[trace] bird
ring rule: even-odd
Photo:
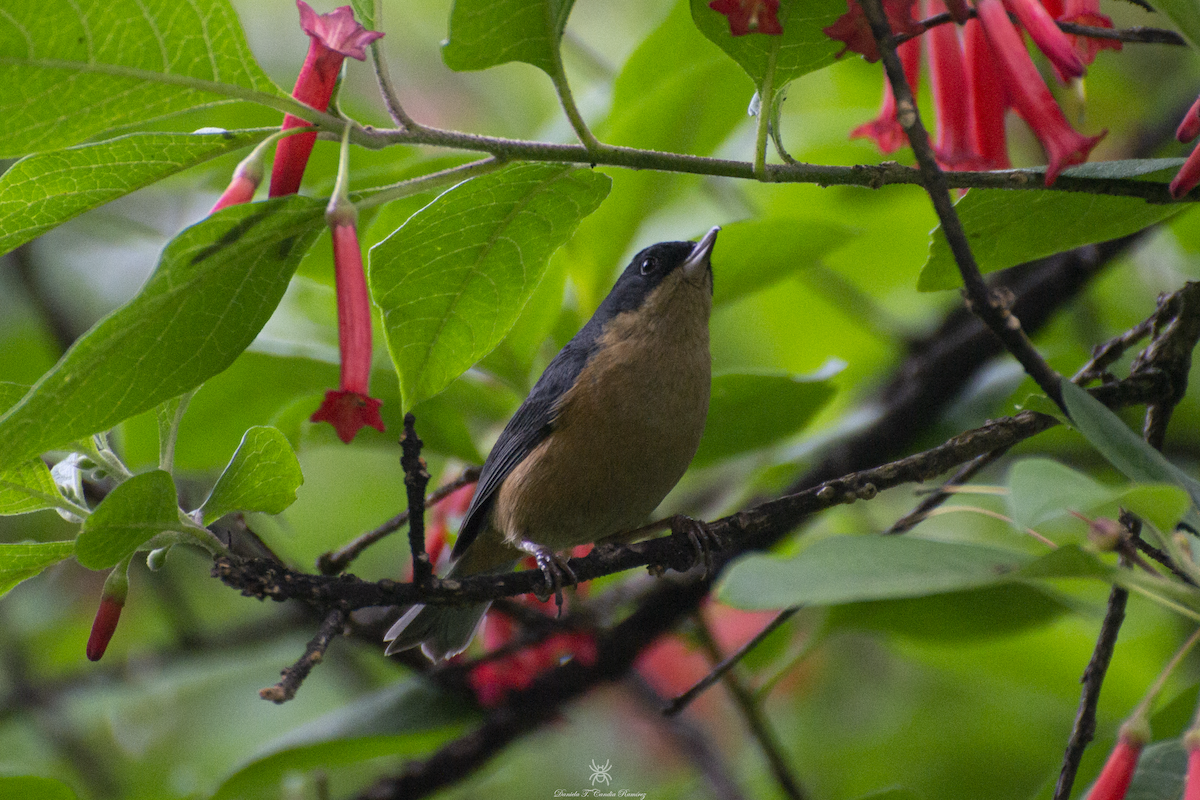
[[[500,435],[486,459],[451,555],[453,562],[446,579],[511,571],[522,558],[533,554],[550,587],[562,600],[558,582],[573,575],[558,553],[582,544],[608,540],[641,527],[686,471],[698,447],[706,422],[711,389],[709,330],[713,282],[711,256],[720,227],[713,227],[698,242],[672,241],[651,245],[635,255],[590,319],[554,357]],[[387,655],[418,646],[435,664],[462,652],[470,644],[491,602],[462,605],[414,605],[386,632]]]

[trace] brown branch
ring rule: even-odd
[[[400,442],[402,450],[401,465],[404,473],[409,515],[409,541],[412,558],[412,579],[414,584],[423,585],[431,581],[433,574],[431,561],[425,546],[424,493],[430,477],[420,453],[423,443],[415,431],[415,416],[410,412],[404,416],[404,433]]]
[[[321,662],[327,649],[335,636],[342,633],[346,615],[341,610],[335,609],[329,612],[320,626],[316,635],[307,645],[304,655],[291,666],[282,671],[282,680],[276,684],[259,691],[259,696],[279,705],[293,699],[300,686],[316,664]]]
[[[1055,23],[1064,33],[1092,38],[1118,41],[1128,43],[1163,44],[1175,46],[1187,46],[1187,42],[1180,34],[1171,30],[1139,26],[1123,29],[1115,29],[1084,25],[1059,20]],[[920,28],[912,33],[899,34],[894,37],[897,45],[919,36],[937,26],[956,22],[948,11],[920,20],[915,24]],[[976,18],[976,11],[971,7],[968,11],[968,18]]]

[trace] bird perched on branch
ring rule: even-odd
[[[697,449],[705,425],[711,389],[711,361],[708,330],[713,284],[710,258],[719,228],[714,227],[698,242],[663,242],[642,250],[633,259],[589,321],[554,358],[503,431],[486,460],[451,557],[456,560],[447,578],[508,572],[526,555],[534,555],[551,589],[557,592],[564,576],[575,579],[558,552],[630,531],[642,525],[684,474]],[[462,606],[413,606],[386,634],[387,654],[418,646],[436,662],[465,650],[491,603],[485,602]]]

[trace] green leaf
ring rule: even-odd
[[[857,233],[851,227],[821,220],[773,218],[736,222],[723,227],[718,239],[714,270],[714,306],[730,303],[789,277],[795,273],[812,266],[825,256],[852,240]]]
[[[846,12],[845,0],[781,0],[777,14],[784,30],[781,35],[754,33],[738,36],[732,36],[727,17],[710,8],[708,0],[690,0],[693,20],[703,34],[722,49],[741,66],[760,90],[768,71],[773,70],[773,85],[776,92],[798,77],[834,63],[836,54],[842,49],[842,44],[829,38],[823,30]]]
[[[279,797],[279,787],[287,773],[305,773],[359,763],[382,756],[418,755],[429,752],[456,732],[469,716],[463,706],[446,695],[416,681],[406,681],[379,690],[290,732],[268,744],[222,784],[211,800],[273,800]]]
[[[55,484],[48,468],[40,458],[34,458],[10,468],[0,471],[0,515],[17,515],[60,506],[65,500]]]
[[[75,541],[62,541],[61,542],[0,544],[0,595],[5,594],[19,583],[38,574],[45,569],[71,556],[75,549]]]
[[[1160,531],[1171,531],[1186,514],[1191,504],[1191,499],[1185,490],[1176,485],[1134,485],[1119,497],[1118,501],[1120,505],[1154,526]]]
[[[175,485],[170,475],[159,469],[131,477],[113,489],[85,521],[75,544],[76,556],[81,565],[96,570],[111,568],[138,549],[155,536],[166,531],[179,530],[180,522]]]
[[[1113,500],[1121,489],[1106,487],[1087,476],[1053,460],[1041,458],[1028,458],[1016,462],[1010,469],[1008,475],[1009,494],[1007,498],[1009,513],[1016,525],[1022,528],[1032,528],[1049,519],[1068,513],[1072,510],[1082,512]]]
[[[355,18],[366,28],[370,30],[377,30],[376,21],[374,17],[375,9],[375,0],[349,0],[353,9]]]
[[[0,798],[7,800],[76,800],[78,796],[70,786],[58,780],[39,776],[25,775],[23,776],[0,776]]]
[[[443,61],[453,70],[478,70],[513,61],[529,63],[554,76],[561,68],[558,54],[559,42],[575,0],[455,0],[451,14],[449,39],[442,47]]]
[[[403,406],[407,410],[438,392],[497,345],[513,325],[544,273],[551,255],[570,236],[581,219],[595,209],[608,193],[609,178],[591,170],[556,164],[523,164],[467,181],[445,192],[369,252],[369,279],[375,301],[383,310],[386,341],[399,376]]]
[[[987,273],[1088,244],[1128,235],[1169,218],[1192,207],[1187,203],[1151,204],[1140,199],[1087,193],[1040,190],[1015,191],[972,188],[955,206],[981,273]],[[1179,159],[1150,159],[1084,164],[1067,170],[1070,176],[1103,179],[1137,179],[1168,183],[1183,162]],[[961,278],[940,226],[932,232],[929,257],[920,274],[917,287],[921,292],[961,287]]]
[[[1138,571],[1117,568],[1102,561],[1097,554],[1082,549],[1075,545],[1064,545],[1025,565],[1014,577],[1021,580],[1038,581],[1049,579],[1090,579],[1099,580],[1150,596],[1158,601],[1166,600],[1200,615],[1200,591],[1181,582],[1166,579]]]
[[[1185,37],[1193,48],[1200,48],[1200,7],[1192,0],[1157,0],[1154,5],[1155,9],[1166,15]]]
[[[1139,758],[1134,776],[1123,800],[1173,800],[1182,796],[1188,763],[1188,755],[1181,738],[1152,743],[1144,748]]]
[[[713,378],[707,427],[693,462],[694,467],[706,466],[721,459],[766,447],[795,434],[805,427],[836,393],[835,385],[825,377],[815,378],[781,374],[727,374]]]
[[[1071,417],[1072,425],[1116,468],[1133,481],[1152,484],[1163,483],[1179,486],[1188,493],[1194,506],[1200,507],[1200,483],[1180,470],[1129,428],[1119,417],[1085,391],[1071,382],[1064,380],[1062,386],[1064,403]]]
[[[816,542],[794,557],[786,560],[767,555],[752,555],[737,560],[727,572],[718,589],[718,598],[742,609],[764,609],[806,605],[831,605],[872,600],[923,596],[997,584],[1007,580],[1031,558],[1024,554],[971,544],[932,541],[909,536],[856,536],[842,535]]]
[[[295,197],[231,207],[182,232],[166,246],[157,268],[134,299],[91,328],[15,407],[0,417],[0,469],[19,463],[44,451],[100,431],[197,386],[229,366],[265,324],[281,297],[300,258],[320,231],[324,204],[307,198]]]
[[[255,511],[278,515],[295,501],[297,488],[303,483],[303,475],[295,454],[283,433],[273,427],[259,426],[247,430],[238,448],[201,507],[205,525],[232,511]]]
[[[235,13],[227,0],[191,0],[185,4],[167,0],[85,0],[69,3],[8,0],[0,17],[0,95],[0,117],[6,121],[0,139],[0,157],[13,157],[36,151],[58,149],[110,131],[224,100],[227,95],[264,98],[286,97],[256,64]]]
[[[222,133],[191,134],[173,133],[135,133],[108,141],[28,156],[19,161],[0,177],[0,255],[79,214],[181,171],[221,155],[261,141],[269,131],[229,131]]]

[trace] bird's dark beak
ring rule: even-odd
[[[694,247],[691,253],[682,265],[683,271],[686,279],[691,280],[702,274],[711,268],[710,259],[717,235],[721,229],[714,225]]]

